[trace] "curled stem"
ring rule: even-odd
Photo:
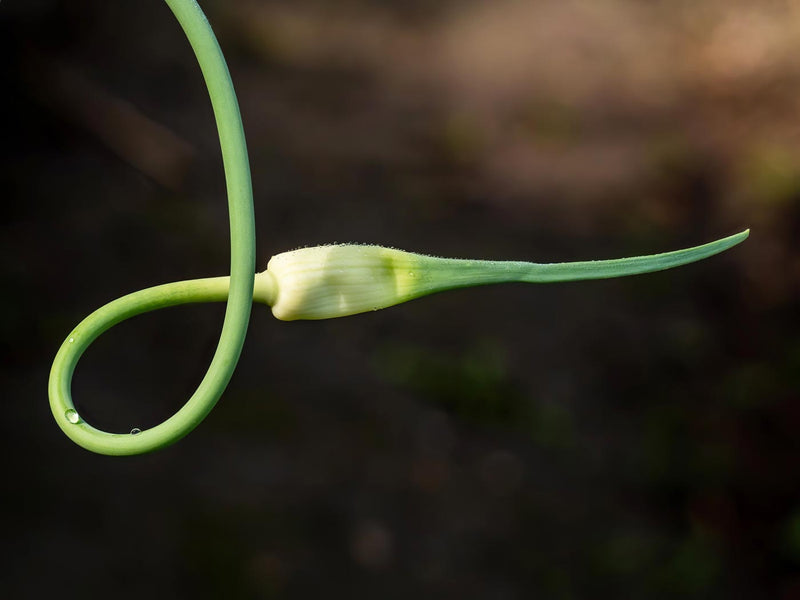
[[[255,271],[255,231],[250,173],[246,144],[238,104],[225,59],[205,15],[194,0],[166,0],[192,46],[207,85],[218,129],[227,187],[231,238],[231,278],[202,280],[189,286],[179,283],[160,286],[125,296],[92,313],[71,332],[59,350],[52,365],[49,382],[50,407],[57,423],[69,438],[85,448],[98,453],[113,455],[139,454],[162,448],[182,438],[198,425],[214,406],[229,382],[239,358],[249,322]],[[134,434],[115,434],[96,429],[84,421],[74,407],[71,395],[72,376],[78,360],[91,342],[106,329],[136,314],[172,304],[227,298],[228,303],[218,345],[206,374],[192,396],[176,414],[155,427]]]

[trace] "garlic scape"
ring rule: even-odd
[[[277,318],[285,320],[334,318],[384,308],[419,297],[449,289],[508,282],[528,282],[533,283],[608,278],[662,270],[700,260],[738,244],[748,236],[747,231],[701,246],[662,254],[610,260],[550,264],[437,258],[378,246],[336,245],[299,249],[272,257],[265,272],[255,274],[255,227],[252,190],[247,149],[238,103],[225,59],[209,23],[195,0],[165,0],[190,42],[207,86],[217,125],[227,186],[231,240],[231,276],[173,282],[136,291],[114,300],[92,312],[70,331],[57,353],[51,368],[48,389],[51,412],[62,431],[74,442],[91,451],[109,455],[133,455],[165,448],[189,433],[206,417],[226,388],[239,358],[247,330],[253,300],[268,304]],[[81,355],[98,336],[120,322],[140,314],[170,306],[199,302],[227,302],[225,317],[217,348],[206,373],[186,403],[166,421],[150,427],[134,423],[127,433],[108,432],[88,424],[73,402],[71,390],[73,374]]]
[[[271,306],[274,317],[286,321],[305,319],[311,320],[341,317],[385,308],[430,294],[451,289],[510,282],[540,283],[609,278],[659,271],[694,262],[721,252],[743,241],[750,233],[745,231],[704,245],[666,253],[617,259],[545,264],[516,261],[471,260],[440,258],[372,245],[330,245],[304,248],[276,255],[269,262],[266,270],[255,276],[254,300]]]

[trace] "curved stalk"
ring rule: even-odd
[[[125,455],[149,452],[173,443],[194,429],[212,409],[228,384],[239,358],[248,325],[253,292],[255,265],[255,231],[250,171],[245,139],[237,99],[224,57],[205,15],[194,0],[166,0],[192,46],[207,85],[218,129],[227,187],[231,238],[231,264],[230,293],[218,346],[205,376],[192,396],[176,414],[157,426],[134,434],[115,434],[96,429],[84,421],[75,409],[71,395],[71,381],[78,359],[92,341],[109,327],[137,313],[187,301],[202,302],[206,298],[224,299],[228,294],[227,283],[222,297],[220,280],[212,279],[201,285],[187,287],[181,284],[168,284],[126,296],[103,307],[85,319],[70,333],[57,354],[50,372],[49,393],[51,410],[59,426],[74,441],[85,448],[102,454]]]

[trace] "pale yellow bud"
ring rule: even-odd
[[[269,261],[267,270],[256,275],[255,298],[270,305],[275,318],[287,321],[302,319],[323,319],[345,316],[388,307],[418,296],[420,285],[418,269],[423,256],[384,247],[361,245],[327,245],[296,250],[276,255]]]

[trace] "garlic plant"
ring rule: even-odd
[[[275,317],[282,320],[334,318],[385,308],[426,295],[450,289],[507,282],[539,283],[616,277],[663,270],[697,261],[725,250],[745,240],[749,230],[701,246],[662,254],[609,260],[546,264],[525,262],[445,259],[371,245],[329,245],[295,250],[273,256],[264,272],[255,274],[255,231],[249,163],[238,105],[226,63],[208,22],[195,0],[166,0],[192,45],[207,84],[218,128],[227,184],[231,234],[231,276],[176,282],[145,289],[119,298],[90,314],[69,334],[56,355],[50,374],[49,393],[51,410],[59,426],[75,443],[95,452],[112,455],[138,454],[162,448],[184,437],[206,417],[226,388],[240,355],[253,300],[270,306]],[[99,335],[117,323],[141,313],[179,304],[224,301],[228,302],[219,343],[208,370],[194,394],[177,413],[156,427],[119,434],[102,431],[86,423],[74,406],[71,396],[72,376],[79,357]]]

